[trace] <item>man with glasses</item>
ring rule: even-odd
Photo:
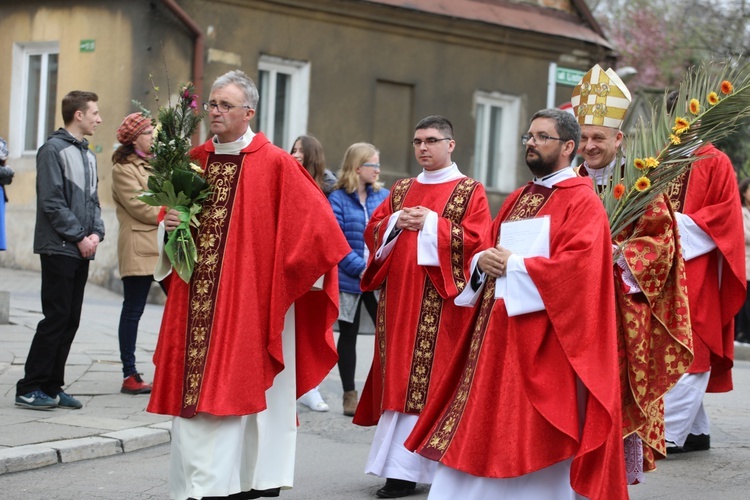
[[[253,132],[249,126],[259,98],[254,82],[240,71],[232,71],[216,79],[206,106],[213,138],[190,152],[194,159],[201,166],[213,191],[198,216],[200,224],[195,234],[199,257],[190,283],[172,278],[154,361],[156,369],[148,411],[174,416],[172,427],[170,487],[172,499],[277,497],[281,488],[293,487],[296,438],[296,398],[318,384],[337,362],[330,328],[338,315],[337,264],[350,250],[326,199],[304,168],[291,155],[271,144],[263,134]],[[163,220],[166,231],[174,230],[179,223],[177,211],[170,211]],[[157,279],[163,275],[157,267]]]
[[[685,286],[685,268],[677,235],[677,222],[666,195],[660,195],[651,202],[644,214],[629,227],[613,238],[613,250],[617,257],[614,267],[620,361],[620,388],[623,410],[623,433],[628,484],[636,484],[645,481],[645,472],[656,469],[655,460],[666,456],[663,397],[677,382],[693,361],[692,342],[688,315],[674,313],[688,310],[687,290]],[[620,149],[624,135],[621,129],[631,99],[629,90],[612,69],[605,71],[596,64],[574,89],[571,101],[574,113],[581,127],[581,143],[579,151],[585,161],[578,171],[579,175],[592,178],[599,193],[609,183],[621,183],[625,161]]]
[[[428,116],[417,124],[412,142],[416,159],[424,170],[415,178],[402,179],[394,184],[388,197],[373,214],[365,231],[365,241],[370,251],[369,261],[361,282],[363,291],[381,290],[376,323],[376,348],[372,366],[353,420],[356,425],[378,425],[366,467],[367,473],[387,478],[386,485],[376,493],[380,498],[397,498],[413,493],[417,483],[431,483],[434,471],[434,464],[406,450],[403,444],[430,396],[433,384],[443,373],[462,325],[470,318],[471,310],[456,307],[451,300],[466,287],[466,257],[476,250],[483,234],[491,222],[489,208],[483,186],[478,182],[462,174],[450,157],[455,147],[452,124],[443,116]]]
[[[534,181],[512,193],[503,205],[478,254],[471,259],[471,284],[456,298],[456,304],[471,306],[479,302],[472,321],[467,324],[446,372],[405,445],[426,458],[439,462],[429,498],[440,500],[463,498],[576,498],[576,493],[592,499],[627,499],[621,438],[611,250],[606,212],[587,180],[577,177],[571,166],[580,136],[580,128],[571,114],[550,108],[535,113],[525,137],[526,162],[534,176]]]

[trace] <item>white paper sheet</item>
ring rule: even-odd
[[[502,223],[500,230],[500,245],[521,258],[533,257],[549,257],[550,216],[542,217]],[[496,279],[495,299],[505,298],[507,294],[507,276]]]

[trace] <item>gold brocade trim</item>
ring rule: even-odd
[[[391,199],[391,204],[392,214],[400,210],[401,210],[406,194],[415,180],[411,177],[406,179],[401,179],[397,181],[392,188],[390,195]]]
[[[385,372],[386,366],[385,362],[386,358],[386,338],[385,333],[386,315],[387,293],[387,287],[383,286],[381,290],[378,304],[375,329],[376,331],[376,343],[380,357],[381,363],[381,379],[385,382]]]
[[[432,460],[438,460],[446,451],[456,432],[468,400],[479,359],[479,355],[485,337],[490,315],[495,303],[495,278],[488,277],[482,298],[482,301],[470,342],[469,351],[462,377],[457,387],[447,410],[443,415],[420,453]]]
[[[511,209],[508,216],[504,221],[509,222],[533,218],[539,213],[549,199],[556,188],[548,188],[535,184],[531,184],[526,187],[521,195],[517,199],[514,205]]]
[[[666,187],[665,192],[670,201],[670,203],[674,212],[682,212],[684,207],[684,203],[687,191],[689,179],[692,169],[688,169],[670,182]]]
[[[421,412],[426,402],[427,398],[443,304],[443,300],[438,293],[429,276],[425,276],[421,305],[406,396],[405,409],[407,413]],[[443,210],[442,216],[451,221],[451,270],[452,278],[460,292],[465,287],[463,247],[463,228],[459,225],[465,215],[473,192],[480,183],[470,178],[462,178],[456,185]]]
[[[426,278],[422,295],[423,299],[418,322],[417,334],[415,340],[405,406],[406,413],[421,412],[426,402],[432,368],[442,309],[443,301],[429,278]]]
[[[455,187],[453,192],[444,210],[443,216],[451,221],[452,225],[451,230],[451,271],[453,280],[456,287],[459,292],[463,291],[466,285],[466,280],[464,272],[464,228],[460,225],[466,213],[473,193],[479,183],[473,179],[467,177],[462,179]]]
[[[206,179],[212,186],[212,193],[198,216],[199,224],[196,241],[198,257],[192,278],[189,284],[189,305],[186,337],[185,374],[181,417],[190,417],[195,414],[199,399],[210,341],[220,277],[219,263],[222,259],[235,194],[236,180],[240,171],[244,156],[212,155],[208,158],[206,170]],[[239,158],[239,164],[234,162]]]
[[[623,247],[623,256],[641,291],[637,294],[625,294],[617,288],[618,357],[620,361],[620,390],[622,398],[623,432],[625,436],[637,432],[644,445],[644,465],[648,456],[666,456],[664,433],[663,397],[689,368],[693,360],[693,345],[690,324],[686,273],[675,231],[676,226],[665,196],[653,200],[633,227],[617,236],[615,243],[627,242]]]

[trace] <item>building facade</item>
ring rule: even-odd
[[[0,265],[38,269],[38,258],[32,254],[35,201],[35,152],[50,132],[61,126],[60,99],[72,89],[97,91],[103,122],[90,141],[99,163],[99,192],[108,233],[91,268],[91,280],[111,287],[119,282],[116,263],[116,221],[111,195],[111,154],[117,146],[115,132],[124,116],[136,110],[135,99],[154,112],[187,80],[196,82],[202,100],[207,100],[212,80],[230,69],[242,69],[257,82],[262,99],[251,127],[264,132],[273,142],[288,151],[295,137],[308,132],[322,142],[330,169],[336,171],[346,148],[354,142],[369,141],[381,150],[382,176],[386,183],[419,173],[410,141],[415,123],[424,116],[441,113],[454,123],[457,146],[453,156],[462,171],[484,182],[495,211],[505,195],[529,179],[520,138],[535,110],[568,102],[577,77],[596,63],[613,65],[616,56],[582,0],[110,0],[0,1],[0,122],[0,134],[10,142],[10,163],[18,174],[8,190],[8,251],[0,254]],[[207,128],[204,124],[199,137],[206,138]]]

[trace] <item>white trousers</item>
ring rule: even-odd
[[[665,440],[683,447],[688,434],[710,434],[710,424],[708,416],[704,408],[703,400],[709,380],[710,372],[696,374],[686,373],[682,376],[671,390],[664,396],[665,410]]]
[[[170,466],[170,498],[177,500],[192,498],[200,499],[205,496],[225,496],[253,489],[260,490],[279,487],[287,489],[293,486],[297,426],[295,388],[296,384],[294,326],[294,305],[285,315],[285,323],[282,335],[283,355],[286,362],[285,369],[277,375],[271,388],[266,391],[267,409],[257,414],[241,416],[216,416],[200,412],[190,419],[178,417],[173,418]]]
[[[489,478],[476,476],[439,464],[429,493],[428,500],[483,500],[487,499],[500,500],[574,500],[585,498],[574,491],[570,485],[570,471],[572,459],[568,459],[540,470],[517,477],[509,478]]]
[[[438,464],[406,449],[403,444],[413,429],[418,419],[418,415],[405,414],[392,411],[385,411],[381,416],[376,429],[366,466],[365,473],[387,478],[391,478],[428,484],[432,482],[436,468]]]

